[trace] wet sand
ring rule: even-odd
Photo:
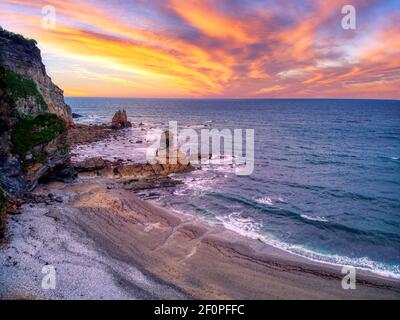
[[[379,276],[365,271],[357,270],[356,290],[343,290],[341,283],[343,277],[340,267],[318,263],[287,253],[256,240],[247,238],[226,229],[221,225],[211,225],[193,216],[171,212],[140,199],[131,192],[121,189],[108,189],[107,185],[113,182],[104,178],[83,178],[80,183],[68,185],[56,183],[41,187],[38,192],[51,192],[63,198],[64,202],[47,206],[43,204],[25,205],[21,216],[14,216],[9,225],[10,233],[9,241],[3,245],[0,251],[1,272],[0,281],[0,298],[29,297],[51,299],[269,299],[400,299],[400,281]],[[45,291],[39,286],[42,278],[41,268],[46,263],[54,265],[59,279],[56,290]]]

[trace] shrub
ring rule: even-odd
[[[60,134],[67,130],[65,123],[55,114],[46,113],[35,117],[37,118],[28,117],[20,118],[13,131],[11,137],[14,152],[20,155],[22,159],[24,159],[28,151],[34,147],[49,142],[54,139]]]
[[[4,29],[0,26],[0,35],[8,39],[23,43],[24,42],[28,43],[32,45],[37,45],[37,41],[34,39],[30,39],[23,36],[24,35],[14,33]]]
[[[44,111],[48,109],[48,107],[42,96],[38,90],[36,84],[33,80],[23,78],[22,76],[14,72],[9,70],[4,70],[4,78],[3,82],[5,87],[5,91],[10,99],[14,102],[18,101],[18,99],[25,99],[32,96],[35,98],[36,102],[41,108]]]

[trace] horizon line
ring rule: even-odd
[[[364,100],[387,101],[400,101],[400,99],[384,98],[329,98],[323,97],[301,98],[295,98],[291,97],[281,98],[249,98],[251,97],[243,98],[235,98],[231,97],[219,98],[195,98],[173,97],[125,97],[119,96],[121,97],[105,96],[64,96],[64,98],[74,98],[83,99],[87,98],[108,99],[132,99],[153,100],[157,99],[161,100]]]

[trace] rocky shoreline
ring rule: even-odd
[[[55,170],[40,174],[40,180],[37,179],[30,189],[26,191],[20,196],[8,201],[8,207],[5,209],[8,213],[15,214],[21,205],[32,201],[36,203],[43,202],[47,204],[58,199],[53,199],[51,192],[48,196],[36,196],[34,190],[38,185],[39,181],[45,184],[53,182],[59,182],[68,183],[76,181],[78,177],[78,173],[84,177],[97,176],[112,178],[119,185],[128,190],[136,191],[140,190],[173,186],[180,182],[170,179],[168,176],[173,173],[184,173],[196,170],[188,163],[183,164],[178,161],[173,164],[168,162],[168,160],[163,163],[158,162],[153,164],[145,163],[137,163],[118,160],[113,161],[105,160],[100,157],[95,157],[76,162],[71,161],[71,153],[68,154]],[[66,134],[63,138],[68,143],[69,149],[79,145],[84,145],[110,138],[117,139],[121,132],[117,130],[113,129],[112,125],[72,125]],[[39,175],[36,171],[31,171],[27,177],[29,182],[29,175],[33,177]],[[36,166],[40,167],[40,162]]]

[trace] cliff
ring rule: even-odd
[[[0,28],[0,64],[4,68],[6,83],[11,90],[16,109],[20,115],[36,116],[44,112],[55,114],[65,121],[67,125],[73,124],[72,115],[71,111],[64,101],[63,91],[52,82],[51,78],[47,75],[45,66],[42,62],[40,49],[36,46],[36,41],[26,39],[19,35],[7,31]],[[18,87],[19,82],[24,84]]]
[[[41,55],[35,41],[7,31],[0,28],[0,196],[0,237],[4,224],[4,212],[10,203],[17,203],[36,187],[39,180],[60,170],[64,170],[69,167],[69,148],[66,142],[67,128],[73,124],[70,108],[65,104],[62,90],[55,85],[47,74],[41,59]]]

